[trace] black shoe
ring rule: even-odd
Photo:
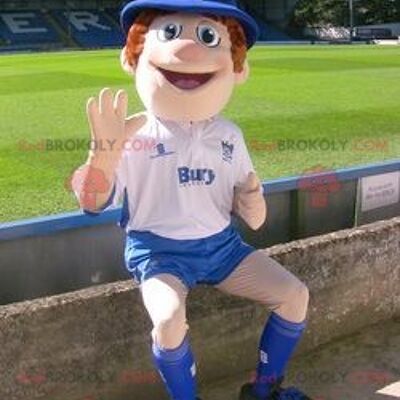
[[[252,393],[253,384],[251,383],[247,383],[243,385],[241,389],[240,394],[239,400],[257,400],[257,396],[256,398]]]
[[[253,383],[247,383],[242,386],[240,394],[239,400],[313,400],[299,390],[293,387],[286,388],[282,388],[281,385],[284,379],[285,378],[281,377],[277,381],[271,388],[271,391],[268,397],[264,399],[260,399],[253,394]]]

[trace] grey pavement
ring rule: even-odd
[[[287,372],[287,379],[284,386],[295,386],[301,389],[315,400],[387,400],[400,399],[400,318],[372,326],[358,333],[330,343],[292,360]],[[205,387],[201,394],[204,400],[237,400],[239,387],[254,375],[253,370],[245,373]],[[376,393],[377,391],[397,382],[397,385],[392,385],[391,395]]]

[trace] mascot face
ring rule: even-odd
[[[200,121],[213,117],[221,111],[230,99],[234,86],[245,81],[248,74],[247,62],[241,72],[234,72],[234,65],[232,57],[232,46],[228,28],[223,24],[205,16],[180,13],[175,13],[157,17],[153,20],[145,37],[144,47],[137,64],[133,68],[136,78],[136,85],[138,93],[146,109],[162,119],[178,121]]]

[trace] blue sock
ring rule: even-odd
[[[285,320],[277,314],[273,312],[270,317],[266,325],[260,341],[260,358],[257,370],[257,376],[253,391],[256,396],[265,399],[269,394],[272,386],[276,380],[284,375],[285,369],[292,354],[301,337],[306,325],[306,320],[301,323],[296,323]]]
[[[188,338],[186,337],[182,344],[177,349],[169,350],[160,349],[154,342],[153,345],[153,359],[165,384],[171,399],[176,400],[196,400],[197,385],[195,377],[195,365],[193,355],[191,351]]]

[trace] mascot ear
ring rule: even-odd
[[[121,66],[124,71],[130,75],[134,75],[136,67],[135,65],[130,65],[127,60],[126,55],[126,47],[124,47],[121,52],[120,56],[120,60]]]
[[[243,66],[243,70],[241,72],[237,73],[235,73],[235,81],[237,85],[239,85],[245,83],[249,77],[250,69],[247,59],[246,59]]]

